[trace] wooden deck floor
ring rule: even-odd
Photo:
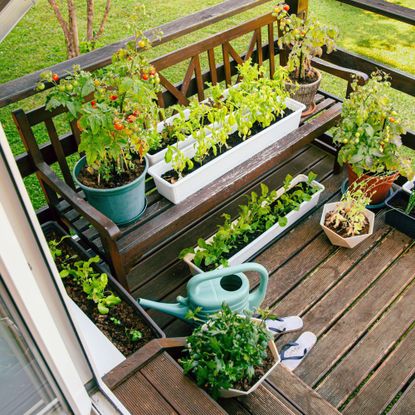
[[[415,245],[411,239],[384,224],[382,211],[378,212],[374,235],[353,250],[340,249],[331,245],[319,226],[322,203],[339,199],[339,189],[343,176],[332,174],[333,157],[317,147],[309,146],[298,153],[291,159],[286,161],[274,175],[273,183],[278,187],[287,173],[295,174],[312,170],[318,174],[318,178],[326,187],[319,208],[259,254],[254,260],[267,268],[270,275],[268,291],[263,306],[269,307],[280,316],[295,314],[302,316],[305,330],[314,332],[318,337],[318,342],[310,355],[294,373],[341,412],[350,415],[362,414],[367,415],[384,413],[385,409],[393,405],[392,414],[415,414],[415,263]],[[134,292],[134,296],[170,301],[180,294],[185,294],[185,284],[190,275],[181,262],[177,261]],[[151,311],[152,315],[169,337],[187,334],[190,330],[185,324],[167,315]],[[255,396],[246,401],[240,400],[236,406],[227,403],[227,412],[234,413],[258,414],[252,404],[252,399],[262,400],[261,396]],[[287,334],[276,341],[279,347],[296,336]],[[250,275],[252,288],[257,284],[256,275]],[[264,413],[276,414],[270,409]]]

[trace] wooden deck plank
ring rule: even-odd
[[[400,398],[395,406],[391,410],[388,415],[410,415],[414,413],[415,403],[415,379],[405,391]]]
[[[388,267],[390,263],[402,253],[409,242],[409,238],[394,230],[384,238],[381,243],[375,246],[365,258],[361,261],[320,301],[303,316],[304,327],[320,336],[334,324],[354,301],[360,295],[366,290],[369,285],[375,281],[382,272]],[[306,366],[307,360],[298,369],[297,373],[308,384],[307,377],[307,373],[302,369]],[[294,340],[297,336],[288,334],[276,343],[280,346],[290,340]],[[402,243],[406,240],[406,246]],[[388,251],[388,255],[384,254]]]
[[[370,372],[382,359],[386,355],[393,345],[409,328],[415,320],[415,286],[413,283],[396,302],[391,307],[368,333],[353,349],[317,388],[320,394],[328,400],[334,405],[341,405],[346,399],[366,377]]]
[[[312,389],[294,374],[286,369],[282,365],[278,365],[270,375],[267,380],[270,384],[284,396],[292,402],[306,415],[335,415],[340,413],[316,392]]]
[[[402,291],[415,277],[415,249],[411,249],[393,264],[342,318],[321,338],[304,364],[298,372],[305,382],[311,385],[319,381],[329,368],[351,348],[365,332],[381,315],[399,295]],[[325,386],[321,385],[318,389],[326,391],[326,386],[331,384],[332,373],[324,381]],[[336,383],[335,376],[332,381]],[[340,387],[340,382],[335,385]],[[412,265],[413,271],[409,271]]]
[[[235,399],[220,399],[219,402],[223,409],[230,415],[254,415],[244,407]]]
[[[379,226],[372,236],[360,244],[354,249],[350,250],[344,249],[338,249],[327,261],[322,264],[308,277],[300,284],[285,296],[281,300],[273,310],[278,315],[288,315],[295,314],[302,315],[316,304],[318,300],[330,291],[335,285],[339,281],[345,276],[347,272],[366,256],[375,245],[381,241],[390,230],[388,226]],[[303,300],[307,297],[307,301]]]
[[[381,413],[410,379],[415,374],[415,329],[412,329],[408,334],[391,354],[363,387],[356,396],[346,407],[343,412],[346,415],[365,415],[369,413]],[[411,408],[415,411],[415,399],[413,399]],[[401,398],[404,403],[406,398]],[[409,414],[409,412],[403,412]]]
[[[171,415],[179,415],[164,399],[160,394],[148,381],[141,373],[137,372],[120,385],[120,386],[113,390],[114,393],[132,415],[158,415],[162,414]]]
[[[256,391],[247,396],[242,398],[238,398],[238,401],[253,414],[258,415],[303,415],[302,413],[291,406],[284,403],[282,399],[275,394],[269,389],[261,385]]]
[[[196,386],[188,377],[184,376],[182,371],[174,360],[168,354],[164,352],[151,361],[140,370],[145,377],[174,408],[180,415],[200,415],[201,408],[203,408],[203,412],[210,415],[222,415],[227,413],[201,389]]]

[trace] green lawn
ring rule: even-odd
[[[335,0],[310,0],[310,13],[320,19],[338,25],[340,32],[340,46],[364,55],[405,71],[415,73],[415,52],[413,46],[415,42],[415,32],[411,26],[385,18],[339,3]],[[0,83],[7,81],[61,61],[65,59],[65,52],[63,35],[46,0],[40,0],[0,45]],[[154,27],[182,16],[221,2],[221,0],[206,0],[202,2],[187,0],[154,1],[143,0],[149,15],[143,22],[143,26],[147,28]],[[150,54],[159,55],[207,36],[269,11],[273,3],[269,3],[179,39],[166,45],[155,48]],[[132,34],[126,29],[131,8],[137,2],[130,0],[117,0],[113,6],[104,36],[101,41],[102,46],[126,37]],[[32,108],[42,103],[42,97],[37,95],[0,110],[0,118],[15,154],[23,151],[23,147],[10,115],[11,110],[21,107],[25,109]],[[396,92],[394,98],[400,111],[410,122],[411,128],[415,130],[414,98],[402,93]],[[44,203],[35,178],[27,178],[26,183],[36,208]],[[344,84],[326,75],[323,85],[325,89],[340,95],[344,94]],[[171,81],[178,81],[183,75],[186,65],[182,65],[167,73]],[[413,5],[413,0],[401,0],[392,2],[409,7]],[[235,45],[240,50],[245,49],[248,41],[242,40]],[[97,6],[105,4],[105,0],[96,0]],[[83,20],[80,19],[79,26],[84,29]],[[78,4],[83,6],[85,2],[78,0]],[[45,136],[39,131],[40,137]]]

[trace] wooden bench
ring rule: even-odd
[[[317,109],[311,120],[305,118],[299,128],[240,167],[233,170],[178,205],[174,205],[158,194],[151,179],[147,180],[148,208],[142,217],[134,224],[120,228],[84,200],[83,193],[75,187],[68,162],[68,157],[76,153],[80,135],[75,123],[71,123],[69,133],[59,137],[56,125],[57,117],[63,113],[62,108],[49,113],[44,107],[28,111],[20,109],[12,113],[27,152],[16,159],[23,177],[35,173],[40,183],[48,203],[48,219],[53,218],[75,231],[86,244],[109,263],[115,276],[127,288],[133,291],[175,261],[181,249],[194,243],[197,238],[207,236],[214,231],[220,215],[225,211],[234,214],[243,194],[271,176],[277,165],[296,151],[314,140],[330,152],[335,152],[329,136],[324,134],[339,120],[341,109],[340,101],[323,91],[316,96]],[[196,43],[155,59],[153,63],[159,72],[165,90],[159,97],[159,104],[164,107],[177,103],[187,104],[189,97],[196,94],[200,100],[204,98],[206,82],[231,84],[238,65],[249,58],[260,64],[267,63],[271,77],[275,69],[279,52],[276,42],[275,16],[267,14]],[[317,58],[314,66],[348,81],[348,93],[352,76],[358,74],[364,79],[364,74],[342,68]],[[166,69],[190,61],[182,83],[175,85],[167,79]],[[230,43],[244,36],[250,37],[246,53],[239,55]],[[38,125],[45,125],[50,141],[39,145],[37,138]],[[209,70],[203,73],[201,62],[207,60]],[[57,175],[51,166],[56,162],[61,174]],[[281,54],[281,62],[285,62],[285,55]],[[218,60],[218,49],[221,56]]]
[[[171,354],[177,357],[184,344],[185,338],[154,339],[123,362],[106,375],[103,380],[132,415],[170,414],[191,415],[205,414],[214,415],[218,414],[245,415],[273,415],[277,414],[292,415],[339,415],[337,410],[296,376],[279,364],[265,382],[254,392],[248,396],[243,398],[221,399],[218,404],[185,375]]]

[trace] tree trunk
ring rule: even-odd
[[[70,58],[80,55],[79,42],[78,28],[77,24],[77,20],[75,4],[73,0],[67,0],[68,9],[69,23],[70,32],[72,40],[72,47],[70,53]]]
[[[94,36],[93,30],[94,10],[94,0],[87,0],[87,41],[92,41]]]

